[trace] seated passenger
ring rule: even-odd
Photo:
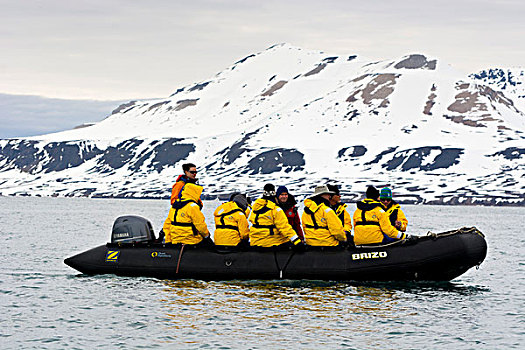
[[[397,202],[392,199],[392,191],[387,187],[380,189],[380,201],[383,205],[386,213],[392,225],[400,231],[405,232],[407,228],[408,221],[400,206]]]
[[[383,209],[382,205],[379,201],[379,192],[374,186],[369,186],[366,192],[366,199],[357,203],[357,209],[354,213],[353,217],[354,223],[354,243],[357,245],[380,243],[388,243],[397,240],[401,240],[406,238],[405,234],[397,231],[395,227],[391,225],[388,217]]]
[[[289,223],[302,241],[304,241],[304,235],[301,227],[301,223],[296,205],[297,203],[293,195],[290,194],[285,186],[278,186],[276,193],[277,199],[277,203],[284,211]]]
[[[170,201],[172,205],[176,200],[181,199],[181,194],[182,190],[187,183],[197,184],[198,179],[197,178],[197,169],[195,164],[191,163],[186,163],[182,165],[183,173],[185,174],[179,175],[175,183],[172,187],[172,191]],[[202,207],[203,203],[199,198],[198,204]]]
[[[249,237],[249,225],[245,213],[248,207],[248,202],[245,195],[239,193],[235,193],[230,197],[230,201],[222,204],[215,210],[214,215],[216,229],[214,233],[214,241],[216,245],[227,246],[236,246],[243,240],[247,242]]]
[[[252,211],[248,220],[252,223],[249,234],[251,246],[264,247],[283,247],[294,246],[300,248],[303,244],[299,237],[288,222],[288,220],[284,212],[276,203],[276,196],[275,187],[271,184],[266,184],[264,188],[263,196],[255,201],[252,207]]]
[[[201,211],[199,203],[200,198],[203,188],[197,184],[187,183],[184,187],[181,193],[181,198],[176,200],[171,207],[167,218],[162,229],[166,233],[165,242],[175,244],[179,243],[193,245],[201,243],[208,245],[213,243],[206,225],[204,216]]]
[[[327,185],[329,190],[335,193],[330,200],[330,205],[339,219],[343,225],[343,229],[346,235],[347,241],[352,241],[353,239],[351,232],[352,230],[352,218],[346,209],[347,208],[347,204],[341,202],[341,197],[338,185]]]
[[[325,185],[315,187],[314,194],[311,198],[304,200],[305,208],[302,217],[303,226],[306,244],[312,246],[338,246],[342,242],[346,242],[346,236],[343,229],[343,225],[330,206],[330,200],[335,193]]]

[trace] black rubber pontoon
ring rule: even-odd
[[[463,228],[458,230],[423,236],[409,242],[399,242],[383,246],[354,247],[342,250],[332,250],[308,249],[303,254],[289,250],[281,251],[253,251],[249,250],[234,252],[220,249],[220,247],[206,248],[196,248],[192,246],[176,246],[150,243],[108,243],[64,260],[67,265],[85,274],[112,274],[124,276],[147,276],[165,279],[235,280],[250,279],[262,279],[266,280],[285,279],[300,280],[298,279],[348,281],[449,281],[461,275],[474,266],[480,265],[486,256],[487,244],[483,234],[475,228]]]

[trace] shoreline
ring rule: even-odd
[[[395,198],[396,202],[402,205],[417,205],[468,206],[499,207],[525,207],[525,194],[518,198],[514,197],[508,198],[494,196],[481,198],[477,197],[456,197],[446,196],[448,199],[439,199],[425,200],[418,196],[399,196]],[[0,197],[16,197],[61,198],[80,198],[103,199],[113,199],[156,200],[169,200],[171,196],[143,196],[121,195],[110,195],[106,196],[100,195],[61,195],[56,193],[51,195],[44,195],[38,194],[32,195],[28,194],[6,195],[0,193]],[[216,200],[223,201],[228,200],[229,194],[227,195],[202,195],[201,200]],[[353,199],[347,201],[343,200],[344,204],[354,204],[363,198],[352,195],[347,195]],[[300,193],[295,197],[309,196]],[[254,196],[251,198],[256,198],[259,196]]]

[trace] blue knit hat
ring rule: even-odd
[[[380,198],[383,199],[392,199],[392,190],[387,187],[380,189]]]
[[[276,196],[279,197],[280,195],[280,194],[284,193],[288,193],[289,195],[289,193],[288,189],[284,186],[279,186],[276,192]]]

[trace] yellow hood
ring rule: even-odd
[[[240,209],[236,203],[232,202],[227,202],[217,207],[214,213],[215,218],[216,217],[219,217],[221,214],[229,212],[236,209]]]
[[[315,212],[319,207],[319,205],[312,200],[310,199],[306,199],[304,202],[305,207],[306,207],[312,211],[313,212]]]
[[[200,196],[203,190],[203,187],[195,184],[190,183],[186,183],[182,191],[181,199],[184,200],[193,200],[197,202],[200,198]]]
[[[252,211],[255,211],[260,209],[266,206],[267,207],[271,209],[273,209],[277,206],[276,205],[274,202],[261,198],[260,198],[256,200],[252,206]]]

